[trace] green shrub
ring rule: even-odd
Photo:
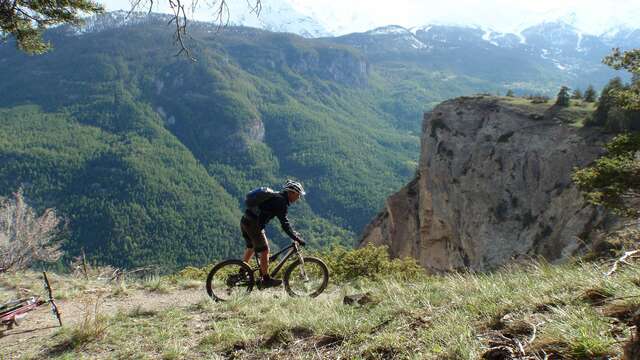
[[[595,205],[602,205],[622,215],[631,216],[637,215],[640,211],[630,199],[637,198],[636,194],[640,188],[638,177],[640,173],[640,164],[635,155],[640,151],[640,133],[618,135],[606,145],[607,154],[599,158],[590,166],[580,169],[575,169],[572,178],[589,202]]]
[[[413,279],[425,274],[424,270],[413,258],[391,259],[386,246],[375,246],[370,244],[361,248],[351,249],[340,246],[333,247],[318,254],[330,268],[331,278],[333,282],[341,282],[364,278],[390,277],[404,280]]]
[[[360,278],[377,278],[384,277],[405,280],[414,279],[425,274],[424,268],[419,265],[415,259],[409,257],[396,259],[391,259],[386,246],[369,245],[354,249],[336,245],[326,250],[306,252],[310,255],[319,257],[326,263],[330,270],[330,278],[332,282],[342,282],[354,280]],[[175,284],[189,280],[205,280],[213,265],[214,264],[200,268],[190,266],[168,277],[169,281]]]
[[[212,266],[208,266],[200,268],[191,266],[186,267],[170,277],[172,281],[183,280],[205,280]]]

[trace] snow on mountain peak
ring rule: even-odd
[[[370,35],[379,35],[400,34],[407,34],[412,33],[407,29],[397,25],[390,25],[388,26],[381,27],[368,31],[369,32],[365,32]]]
[[[130,25],[160,21],[166,23],[170,18],[170,16],[166,14],[139,12],[130,12],[121,10],[117,10],[97,15],[94,15],[84,18],[84,24],[77,26],[70,26],[67,31],[75,35],[81,35],[87,33],[97,32],[120,27]]]
[[[333,35],[323,26],[312,16],[298,10],[289,2],[285,0],[271,0],[267,2],[263,2],[259,16],[254,13],[251,8],[247,6],[246,0],[232,0],[228,2],[230,10],[230,16],[229,23],[236,25],[241,25],[262,28],[270,31],[294,33],[306,37],[320,37]]]

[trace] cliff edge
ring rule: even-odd
[[[564,259],[585,249],[596,228],[606,226],[612,218],[599,209],[587,204],[570,179],[573,167],[587,165],[603,153],[602,146],[607,139],[597,130],[579,127],[580,122],[590,112],[583,106],[560,108],[546,104],[533,104],[523,99],[480,96],[460,98],[443,102],[423,119],[420,162],[415,179],[387,199],[384,210],[365,228],[361,244],[387,245],[393,257],[413,256],[427,269],[434,272],[457,269],[488,270],[524,256],[541,256],[551,261]]]

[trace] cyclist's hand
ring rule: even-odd
[[[296,240],[299,245],[304,246],[306,245],[306,241],[303,239],[299,237],[298,238],[297,240]]]

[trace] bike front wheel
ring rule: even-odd
[[[209,296],[216,301],[226,301],[245,296],[252,291],[254,284],[254,277],[253,272],[249,265],[240,260],[227,260],[215,265],[209,273],[206,282],[206,289]]]
[[[320,259],[312,257],[304,257],[302,263],[299,259],[293,262],[286,270],[284,276],[284,283],[286,291],[290,296],[297,297],[315,297],[321,294],[327,288],[329,277],[329,272],[325,263]]]

